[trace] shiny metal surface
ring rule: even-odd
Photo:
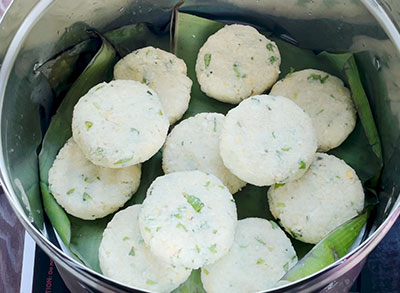
[[[61,250],[51,226],[36,213],[31,210],[40,208],[39,203],[33,199],[38,190],[36,152],[42,137],[39,110],[51,96],[49,90],[34,70],[35,64],[40,64],[56,53],[87,37],[84,31],[69,32],[70,26],[82,20],[101,31],[144,20],[152,22],[167,20],[171,8],[178,1],[128,1],[124,0],[110,1],[103,0],[73,1],[45,0],[15,1],[0,24],[0,37],[4,36],[5,41],[0,43],[0,58],[2,65],[0,72],[0,127],[1,131],[0,158],[1,183],[14,210],[20,221],[43,250],[53,258],[70,287],[77,292],[123,292],[132,290],[105,277],[82,265]],[[301,47],[312,48],[359,51],[370,49],[375,55],[371,62],[389,57],[389,66],[376,69],[385,77],[387,94],[377,102],[377,119],[382,135],[386,164],[381,195],[381,205],[373,228],[368,238],[356,249],[330,266],[306,279],[285,286],[270,292],[293,291],[336,290],[346,279],[346,273],[353,270],[355,275],[368,254],[381,240],[400,215],[400,173],[397,166],[400,162],[399,128],[400,122],[400,93],[398,84],[400,72],[400,38],[398,30],[400,7],[395,0],[391,1],[362,0],[362,2],[342,0],[335,1],[336,5],[327,9],[325,1],[320,0],[297,5],[298,0],[242,1],[233,0],[219,1],[193,1],[187,0],[182,10],[205,15],[214,15],[221,19],[233,18],[240,20],[246,20],[263,27],[281,30],[291,36]],[[396,125],[388,130],[387,124],[393,121]],[[392,120],[384,120],[388,115]]]

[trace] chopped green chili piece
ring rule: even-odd
[[[134,247],[132,247],[129,253],[130,256],[135,256],[135,252]]]
[[[193,208],[196,212],[200,212],[204,205],[199,198],[193,195],[191,195],[185,192],[183,192],[184,197],[188,200],[187,201]]]
[[[93,123],[89,121],[85,121],[85,125],[86,125],[88,131],[93,125]]]
[[[283,266],[284,271],[287,272],[288,272],[289,268],[289,263],[285,263]]]
[[[137,134],[138,135],[141,133],[135,128],[130,128],[130,130],[131,132]]]
[[[266,244],[263,240],[257,237],[255,237],[255,240],[261,244],[265,246]]]
[[[289,147],[287,148],[281,148],[281,150],[287,152],[291,150],[293,148]]]
[[[145,231],[150,232],[151,232],[151,229],[149,227],[145,227]]]
[[[197,253],[200,253],[200,249],[196,243],[196,249]]]
[[[216,122],[216,118],[214,118],[213,124],[214,124],[213,128],[213,132],[216,132],[216,126],[217,128]]]
[[[273,64],[278,60],[277,57],[273,56],[272,56],[269,58],[270,64]]]
[[[149,279],[149,280],[146,281],[146,284],[149,285],[154,285],[158,283],[154,281]]]
[[[265,260],[261,258],[259,258],[256,263],[257,265],[262,264],[266,261]]]
[[[306,169],[306,163],[304,161],[300,161],[299,164],[299,166],[300,164],[299,169]]]
[[[127,237],[125,237],[121,240],[126,241],[131,239],[131,238],[126,236]]]
[[[298,239],[296,238],[301,238],[302,236],[302,234],[300,233],[295,232],[289,229],[288,230],[289,233],[293,238]]]
[[[285,207],[287,206],[283,203],[277,203],[277,207]]]
[[[94,180],[88,177],[85,177],[84,180],[86,183],[92,183]]]
[[[209,251],[213,253],[217,253],[216,246],[216,244],[213,244],[213,245],[209,247]]]
[[[83,201],[86,201],[92,199],[92,198],[88,193],[84,192],[83,195]]]
[[[205,68],[206,68],[210,65],[211,59],[211,54],[208,53],[204,55],[204,60]]]
[[[266,46],[266,48],[270,51],[274,51],[273,44],[272,43],[268,43]]]
[[[274,190],[279,188],[285,185],[285,183],[276,183],[274,186]]]
[[[162,110],[159,110],[158,113],[158,115],[162,116],[163,114]]]
[[[188,232],[188,230],[182,223],[178,223],[176,226],[177,228],[181,228],[186,232]]]
[[[236,74],[236,77],[240,77],[240,73],[238,69],[238,65],[236,63],[234,64],[233,65],[233,69]]]
[[[156,233],[157,232],[161,230],[161,227],[157,227],[156,229]]]
[[[148,90],[147,89],[147,94],[152,95],[154,95]]]
[[[245,74],[241,75],[241,74],[238,68],[239,66],[239,65],[235,63],[234,65],[233,63],[233,70],[236,74],[236,77],[241,78],[239,77],[243,78],[245,78],[248,76]]]
[[[66,194],[68,195],[72,194],[75,190],[75,188],[71,188],[73,189],[68,190]]]
[[[133,159],[133,156],[129,158],[122,159],[114,163],[114,165],[120,165],[128,162]]]
[[[100,85],[102,86],[98,86],[95,90],[95,91],[100,90],[100,89],[105,87],[105,85]]]
[[[182,218],[181,214],[174,214],[173,216],[176,218],[181,219]]]
[[[225,186],[221,185],[219,185],[217,186],[221,189],[225,189]]]
[[[271,224],[273,229],[277,229],[280,227],[273,221],[269,221]]]
[[[207,276],[209,273],[207,269],[203,268],[202,269]]]
[[[320,81],[321,84],[325,83],[326,81],[329,77],[328,73],[325,77],[320,76],[322,75],[316,74],[311,74],[307,79],[307,80],[311,80]]]
[[[241,245],[238,247],[243,248],[247,248],[249,246],[247,245]]]

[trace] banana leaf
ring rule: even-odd
[[[71,229],[70,220],[62,208],[58,205],[48,189],[48,172],[52,165],[59,150],[72,135],[71,127],[72,113],[74,106],[81,96],[82,96],[93,86],[105,80],[110,76],[110,72],[115,62],[115,51],[107,41],[103,39],[103,43],[100,49],[83,72],[71,87],[53,118],[42,142],[42,148],[39,157],[40,187],[41,187],[44,208],[53,226],[66,246],[69,247],[71,236]]]
[[[206,293],[206,292],[203,287],[201,281],[201,269],[196,269],[198,270],[193,270],[191,274],[188,279],[177,288],[171,293]]]
[[[61,117],[55,116],[43,143],[43,149],[41,153],[41,170],[43,201],[47,207],[46,211],[53,225],[63,240],[78,257],[89,267],[100,272],[97,256],[97,249],[101,240],[102,232],[112,215],[105,218],[93,221],[85,221],[66,215],[53,199],[47,188],[47,174],[58,151],[71,134],[70,127],[71,110],[80,95],[69,92],[65,99],[69,98],[68,107],[61,105],[57,113]],[[201,91],[195,75],[194,67],[198,51],[209,36],[221,28],[225,24],[178,12],[175,24],[174,45],[175,53],[187,63],[189,77],[193,80],[192,96],[188,110],[185,114],[183,119],[202,112],[216,112],[225,113],[235,106],[225,104],[208,97]],[[366,181],[380,172],[381,163],[369,142],[375,139],[366,136],[372,132],[364,130],[374,124],[373,122],[364,125],[362,119],[359,119],[356,129],[343,145],[336,149],[337,155],[353,166],[362,179]],[[297,70],[311,67],[323,70],[343,78],[348,85],[353,79],[347,79],[339,65],[343,63],[343,57],[327,53],[316,55],[311,51],[301,49],[275,38],[280,49],[282,57],[281,78],[289,73],[291,66]],[[259,217],[271,219],[266,194],[268,188],[248,185],[234,196],[238,210],[239,219],[250,217]],[[126,206],[143,202],[148,187],[155,178],[163,174],[161,167],[161,154],[159,153],[142,165],[142,181],[139,189]],[[139,45],[129,38],[135,38],[135,32],[138,28],[134,25],[104,34],[122,56]],[[185,292],[192,290],[203,292],[199,276],[199,271],[194,271],[189,279],[176,292]],[[313,246],[298,241],[293,241],[297,254],[301,259]],[[363,105],[368,102],[363,100],[365,95],[358,95],[353,98]],[[365,159],[372,155],[376,157],[377,165],[372,165],[373,158]],[[354,68],[347,69],[351,74]],[[149,35],[148,40],[152,40],[153,36]],[[360,87],[360,83],[356,82],[355,86]],[[80,78],[84,76],[87,72],[86,70]],[[348,54],[349,60],[352,55]],[[124,45],[119,46],[119,42]],[[329,58],[324,55],[328,54]]]
[[[293,267],[286,274],[281,280],[284,280],[293,282],[313,274],[333,263],[337,260],[345,256],[359,235],[366,222],[373,207],[369,206],[359,215],[337,228],[317,244],[314,247],[309,253],[305,256]]]
[[[120,56],[123,57],[135,50],[141,48],[148,46],[152,46],[158,48],[168,51],[170,50],[170,38],[168,32],[155,32],[155,30],[150,24],[142,23],[137,24],[129,25],[104,33],[104,37],[112,44]]]

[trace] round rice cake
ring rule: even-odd
[[[327,151],[340,145],[354,129],[356,124],[356,111],[351,96],[350,92],[339,78],[322,71],[310,69],[295,72],[275,84],[271,90],[270,95],[283,96],[289,98],[302,108],[311,118],[316,132],[318,143],[318,151]]]
[[[316,158],[304,176],[297,180],[283,185],[276,185],[271,187],[268,192],[269,206],[272,214],[293,237],[301,241],[309,243],[317,243],[334,229],[360,213],[363,209],[364,205],[364,194],[362,185],[354,170],[343,161],[334,156],[321,153],[317,153]]]
[[[180,171],[200,170],[206,173],[210,173],[218,177],[229,190],[233,194],[242,188],[246,183],[231,173],[224,165],[219,153],[219,140],[222,127],[225,119],[224,115],[217,113],[200,113],[183,121],[176,126],[174,128],[168,136],[163,151],[163,160],[162,166],[165,173],[170,173]]]
[[[170,292],[176,288],[188,278],[191,272],[191,269],[179,266],[175,266],[162,262],[151,253],[149,248],[145,244],[139,230],[138,217],[142,205],[133,205],[115,214],[113,218],[107,225],[102,238],[99,249],[99,261],[101,269],[104,275],[124,284],[142,290],[148,290],[152,292]]]
[[[197,171],[186,171],[168,174],[157,178],[151,185],[147,192],[139,218],[140,229],[144,240],[154,254],[166,262],[175,265],[179,265],[195,269],[214,262],[227,253],[233,241],[237,218],[236,206],[232,196],[219,179],[213,175]]]
[[[279,281],[291,267],[297,263],[297,258],[296,253],[289,239],[276,223],[268,220],[257,218],[248,218],[238,221],[233,244],[228,254],[223,257],[213,264],[202,267],[201,278],[204,288],[208,293],[231,292],[262,292],[268,289],[275,287]]]
[[[144,83],[157,92],[166,115],[169,119],[171,125],[181,118],[188,108],[192,83],[191,79],[187,75],[187,70],[186,65],[183,60],[170,53],[154,47],[146,47],[137,50],[127,55],[116,64],[114,68],[114,79],[135,80]]]
[[[102,83],[92,88],[87,94],[80,98],[73,111],[72,130],[74,139],[86,157],[94,164],[110,168],[121,168],[137,164],[145,161],[152,157],[162,146],[166,138],[169,125],[168,119],[164,113],[157,93],[147,86],[136,81],[126,80],[116,80],[109,83]]]
[[[93,220],[97,218],[101,218],[116,211],[126,203],[138,189],[140,183],[141,171],[141,165],[136,165],[124,168],[116,169],[105,168],[94,164],[87,160],[78,146],[71,137],[59,152],[49,172],[48,180],[49,182],[49,188],[56,201],[70,214],[76,217],[87,220]]]
[[[246,182],[259,186],[265,186],[280,183],[289,182],[301,177],[312,163],[317,147],[315,132],[310,119],[306,113],[292,101],[286,98],[263,95],[250,97],[228,112],[220,137],[220,154],[226,167],[234,174]]]
[[[202,91],[210,97],[220,101],[235,104],[239,103],[250,96],[260,94],[272,86],[276,81],[279,75],[281,59],[279,50],[276,44],[261,34],[253,27],[246,25],[232,24],[234,25],[227,25],[214,34],[210,36],[199,51],[195,67],[198,81]]]

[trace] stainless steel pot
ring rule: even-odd
[[[0,119],[1,127],[0,160],[1,182],[9,201],[22,224],[38,244],[56,263],[65,281],[73,292],[116,292],[135,291],[111,280],[83,266],[63,251],[51,226],[45,217],[37,216],[43,213],[39,199],[37,155],[42,136],[41,130],[42,114],[51,97],[51,90],[44,85],[40,76],[35,73],[36,66],[47,60],[56,53],[78,42],[86,37],[84,33],[69,29],[72,24],[82,21],[101,31],[140,21],[159,22],[168,18],[172,8],[178,1],[166,0],[158,1],[100,0],[70,1],[52,0],[15,0],[0,23],[0,60],[2,64],[0,74]],[[358,275],[367,256],[386,234],[400,214],[400,146],[399,142],[400,100],[400,36],[399,32],[400,16],[400,2],[396,0],[387,1],[379,0],[265,0],[251,1],[229,0],[185,1],[182,10],[203,15],[212,15],[217,18],[244,20],[267,28],[281,31],[303,47],[357,52],[368,49],[372,52],[370,60],[373,69],[384,78],[384,95],[369,97],[382,139],[385,163],[379,192],[380,204],[373,223],[365,240],[343,258],[321,271],[307,278],[272,291],[346,291]],[[40,213],[31,213],[35,208]]]

